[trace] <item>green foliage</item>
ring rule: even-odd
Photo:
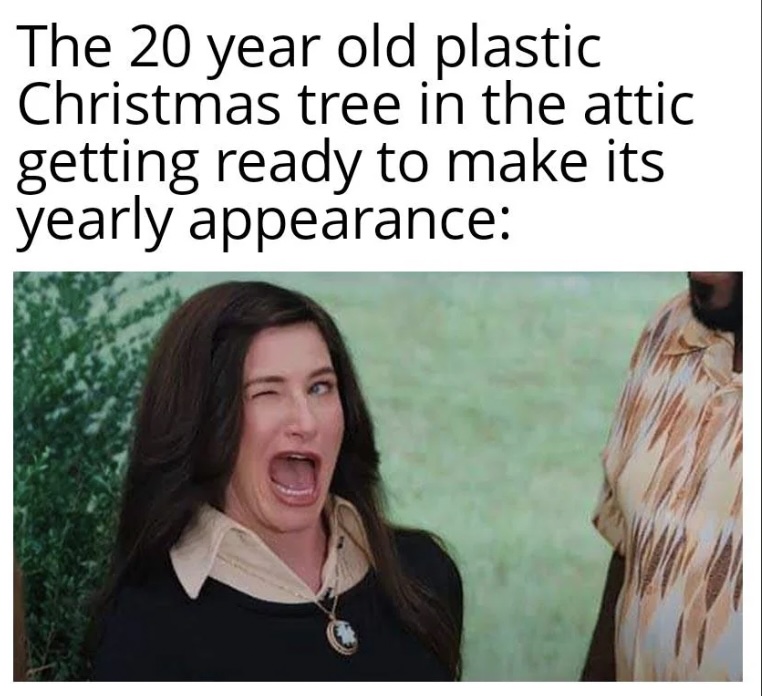
[[[119,274],[99,274],[17,274],[14,279],[14,548],[24,573],[26,614],[31,678],[64,680],[86,678],[80,650],[87,626],[90,599],[103,580],[106,571],[129,436],[129,428],[145,368],[150,341],[158,323],[179,298],[164,286],[161,276],[146,277],[139,287],[127,286]]]

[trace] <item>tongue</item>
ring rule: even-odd
[[[297,490],[308,490],[314,487],[315,483],[315,470],[313,464],[306,460],[292,459],[283,457],[279,457],[274,459],[271,465],[270,472],[271,479],[282,486]]]

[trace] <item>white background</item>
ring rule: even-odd
[[[45,2],[4,4],[0,49],[3,76],[1,189],[4,269],[0,305],[9,337],[0,347],[2,358],[3,451],[12,459],[11,376],[12,271],[21,270],[479,270],[510,271],[743,270],[746,274],[746,420],[759,423],[760,151],[760,6],[753,1],[703,2],[676,0],[625,2],[383,2],[177,3],[136,0],[127,3]],[[375,241],[278,240],[258,254],[253,234],[223,255],[221,241],[194,241],[186,234],[192,208],[229,206],[330,207],[370,206],[491,207],[499,219],[494,240]],[[75,92],[108,91],[118,79],[121,93],[152,90],[159,84],[174,91],[279,92],[282,120],[278,126],[30,126],[18,114],[18,94],[28,82],[58,80]],[[438,88],[462,93],[466,102],[465,126],[418,126],[416,106],[422,80],[435,87],[434,47],[436,34],[468,35],[471,22],[478,22],[483,57],[489,35],[541,34],[549,27],[559,32],[570,23],[572,36],[601,35],[592,52],[601,62],[601,68],[459,68],[449,70]],[[42,196],[21,196],[16,189],[19,153],[27,148],[79,150],[84,143],[119,145],[126,136],[134,147],[202,150],[195,172],[202,179],[198,193],[187,197],[172,196],[165,184],[51,184]],[[215,184],[210,163],[216,148],[302,151],[320,144],[326,135],[343,148],[365,150],[355,180],[345,196],[332,196],[332,184]],[[175,206],[169,230],[157,253],[145,254],[146,239],[135,240],[126,227],[115,241],[51,240],[42,229],[28,253],[15,251],[26,242],[15,208],[20,205],[33,217],[38,207],[68,206],[76,216],[87,206],[128,206],[136,193],[153,207]],[[550,148],[583,150],[589,160],[586,183],[446,184],[442,164],[447,148],[525,149],[534,135]],[[664,81],[665,93],[690,92],[696,95],[686,109],[695,120],[693,126],[588,126],[582,118],[587,93],[626,87],[653,87]],[[303,126],[288,105],[304,83],[316,90],[376,94],[393,90],[402,101],[399,126],[342,126],[337,111],[332,126]],[[273,35],[321,34],[308,69],[243,68],[231,61],[219,81],[207,81],[214,64],[205,36],[258,34],[268,46]],[[745,662],[747,683],[759,685],[759,493],[759,430],[750,428],[746,440],[747,576]],[[483,126],[478,95],[489,83],[498,88],[507,79],[533,95],[555,90],[567,99],[564,126]],[[343,68],[336,59],[335,45],[344,34],[369,35],[373,21],[380,22],[383,36],[406,31],[408,22],[416,22],[416,68]],[[40,66],[28,67],[26,34],[13,29],[18,24],[51,24],[80,39],[80,51],[88,35],[103,34],[112,41],[109,68],[46,66],[49,35],[41,35]],[[191,59],[184,68],[127,68],[144,38],[129,29],[143,22],[159,28],[182,23],[191,35]],[[608,138],[663,152],[664,180],[655,184],[609,184],[603,167]],[[374,152],[382,142],[429,153],[430,175],[420,184],[383,184],[378,177]],[[6,515],[4,540],[7,584],[10,588],[11,514]],[[6,501],[13,503],[10,473],[6,474]],[[10,671],[10,631],[6,631],[6,667]],[[498,211],[503,204],[512,210],[503,220]],[[511,234],[506,242],[499,238],[503,228]]]

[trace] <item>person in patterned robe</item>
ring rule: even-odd
[[[742,679],[743,545],[742,482],[742,273],[689,273],[689,290],[670,301],[647,325],[635,349],[603,455],[604,480],[592,522],[613,549],[599,614],[581,680],[720,681]]]

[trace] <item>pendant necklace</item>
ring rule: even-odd
[[[356,652],[359,644],[356,632],[348,621],[340,619],[336,616],[336,609],[339,595],[335,593],[332,607],[330,611],[323,606],[318,599],[313,601],[326,615],[329,619],[326,629],[326,634],[328,642],[335,651],[346,656],[350,656]]]
[[[246,564],[230,557],[219,555],[220,559],[244,572],[299,598],[315,604],[329,619],[326,629],[326,635],[329,645],[338,653],[345,656],[350,656],[357,652],[359,645],[357,633],[349,622],[337,617],[336,612],[339,594],[334,594],[330,610],[325,607],[318,598],[304,595],[290,588],[276,582],[256,572]],[[338,583],[340,557],[337,557],[334,578],[334,587],[328,587],[327,597],[330,597]],[[337,551],[341,551],[345,537],[341,536],[337,546]]]

